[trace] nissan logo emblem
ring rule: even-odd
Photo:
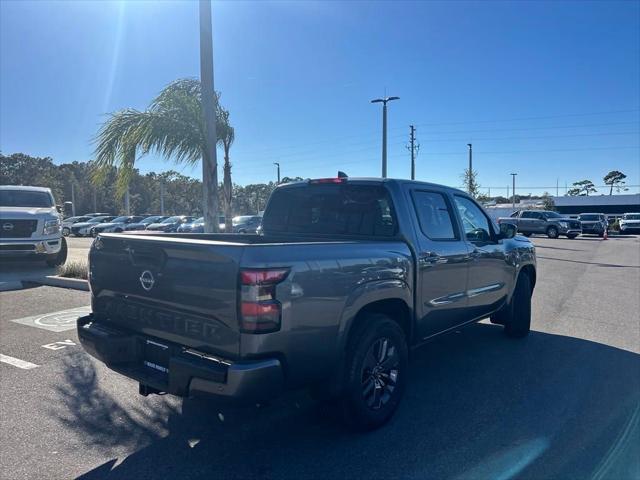
[[[14,224],[12,223],[7,222],[2,225],[2,229],[5,231],[10,231],[14,229]]]
[[[139,278],[142,288],[146,291],[150,291],[153,287],[155,283],[155,280],[153,275],[150,271],[146,270],[141,273],[141,275]]]

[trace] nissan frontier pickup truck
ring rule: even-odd
[[[165,393],[182,396],[208,395],[238,402],[267,400],[288,389],[309,387],[317,394],[338,398],[346,421],[359,430],[373,429],[385,423],[395,413],[408,383],[408,352],[433,338],[485,318],[503,326],[507,337],[525,337],[530,330],[531,298],[536,281],[535,247],[509,223],[498,228],[473,198],[458,190],[429,183],[388,179],[337,178],[306,180],[277,187],[270,197],[263,217],[261,234],[210,234],[176,233],[100,234],[90,249],[91,314],[78,319],[78,334],[84,348],[114,371],[138,381],[140,394]]]

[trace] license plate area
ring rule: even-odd
[[[152,373],[166,379],[169,373],[170,350],[169,346],[152,340],[145,340],[143,346],[143,365]]]

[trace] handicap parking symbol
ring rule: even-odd
[[[89,314],[91,310],[90,306],[81,307],[44,314],[43,314],[12,320],[12,322],[35,327],[55,332],[61,332],[76,328],[76,322],[79,317]]]

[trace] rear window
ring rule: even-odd
[[[396,219],[388,193],[384,187],[373,185],[329,184],[320,184],[300,187],[278,189],[272,195],[263,219],[263,228],[265,233],[293,233],[331,235],[344,235],[389,237],[396,233]]]
[[[583,215],[579,215],[579,220],[586,221],[597,221],[601,219],[599,215],[589,214],[584,215],[583,213]]]
[[[45,208],[53,206],[53,200],[51,196],[48,192],[38,191],[12,190],[0,190],[0,206],[5,207],[36,207]]]

